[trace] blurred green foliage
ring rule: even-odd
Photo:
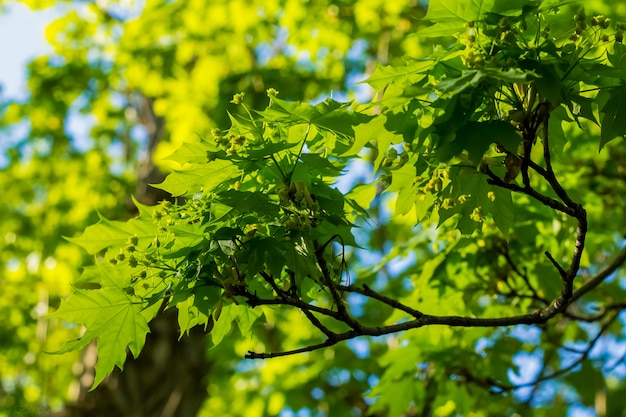
[[[603,1],[586,2],[584,19],[577,4],[545,0],[537,28],[529,1],[431,2],[430,9],[418,1],[264,1],[147,1],[144,6],[128,2],[23,1],[33,8],[58,7],[65,13],[45,31],[55,53],[30,62],[27,99],[2,102],[2,130],[23,124],[29,131],[6,151],[10,162],[0,172],[4,197],[0,205],[0,288],[2,295],[0,334],[0,411],[6,415],[19,415],[21,410],[56,410],[75,398],[82,364],[78,353],[52,357],[45,353],[82,334],[82,328],[47,317],[81,280],[81,268],[92,260],[67,239],[102,218],[124,221],[134,214],[130,200],[142,156],[149,154],[162,169],[178,171],[163,184],[168,191],[191,198],[184,210],[202,216],[208,196],[192,201],[203,185],[220,191],[221,203],[272,224],[280,199],[279,186],[290,181],[245,163],[254,147],[245,149],[235,177],[225,151],[209,142],[211,129],[248,136],[251,120],[277,125],[278,146],[260,157],[276,154],[285,172],[299,161],[290,157],[303,134],[301,121],[316,122],[309,155],[332,156],[330,167],[311,156],[308,171],[297,178],[326,200],[327,221],[345,210],[330,203],[338,198],[326,178],[339,178],[346,161],[359,154],[381,182],[362,181],[343,197],[355,203],[345,219],[362,226],[354,232],[361,249],[345,249],[351,283],[365,283],[399,301],[434,315],[507,316],[532,312],[562,291],[558,273],[542,252],[567,265],[574,244],[576,223],[523,195],[493,190],[462,169],[464,164],[477,167],[486,155],[496,175],[522,185],[514,162],[500,161],[491,144],[499,141],[510,152],[518,151],[508,123],[481,128],[463,106],[479,109],[482,122],[487,118],[490,93],[540,79],[537,88],[555,107],[549,127],[555,170],[564,189],[587,209],[589,227],[577,287],[611,261],[624,242],[624,147],[623,88],[623,46],[615,41],[626,5]],[[305,408],[313,415],[420,415],[453,416],[565,415],[571,407],[590,405],[606,389],[608,410],[620,410],[624,364],[609,348],[624,337],[620,318],[601,327],[603,320],[624,307],[621,271],[550,324],[529,330],[525,327],[464,329],[434,326],[379,338],[362,338],[309,353],[257,362],[242,359],[246,352],[292,350],[320,340],[300,311],[263,307],[263,319],[241,321],[247,310],[226,297],[211,340],[221,342],[206,354],[216,360],[208,384],[208,396],[200,416],[272,416]],[[310,108],[293,104],[332,97],[356,98],[353,82],[362,78],[370,73],[368,96],[378,92],[372,107],[334,108],[341,116],[322,123],[312,117]],[[583,350],[602,327],[604,337],[592,361],[540,386],[553,394],[543,397],[534,389],[496,396],[489,392],[556,372],[577,357],[571,349]],[[355,316],[366,325],[379,326],[406,321],[407,315],[352,293],[347,301]],[[206,293],[210,307],[175,298],[181,329],[208,324],[220,294]],[[103,255],[110,242],[99,245],[88,233],[77,240],[96,258],[118,259],[135,232],[126,228],[116,249]],[[518,35],[519,48],[490,49],[486,41],[496,35],[477,38],[469,22],[483,19],[505,42]],[[68,132],[68,119],[78,111],[92,127],[86,152]],[[546,67],[522,67],[536,61],[528,54],[544,28],[549,27]],[[203,182],[175,179],[204,165],[208,149],[223,166],[204,174]],[[175,244],[202,248],[190,227],[178,233],[170,259],[192,257]],[[106,264],[106,270],[118,270],[121,288],[146,299],[128,271]],[[241,200],[232,191],[255,193],[257,189],[270,195],[262,211],[253,212],[258,200]],[[139,205],[140,217],[118,228],[154,224],[150,208]],[[591,21],[599,14],[613,19],[605,42]],[[331,306],[329,295],[312,283],[304,295]],[[503,66],[510,57],[522,72],[491,72],[483,65]],[[494,106],[513,120],[517,115],[501,96]],[[420,140],[436,150],[435,159],[421,159]],[[606,311],[597,324],[581,325],[575,318],[591,316]],[[263,114],[252,113],[266,107],[268,87],[281,91]],[[242,236],[251,231],[235,221],[223,224]],[[441,100],[426,106],[437,98],[424,88],[437,80]],[[353,111],[381,116],[357,123]],[[556,83],[569,70],[576,85]],[[352,232],[333,222],[348,244]],[[230,102],[236,92],[246,92],[238,107]],[[257,238],[274,236],[269,228],[256,230]],[[370,220],[362,222],[360,207],[370,212]],[[555,197],[549,189],[533,183],[539,191]],[[231,334],[229,317],[240,319]],[[462,142],[455,128],[474,140]],[[120,350],[108,365],[124,360]],[[93,267],[86,268],[82,279],[89,281]],[[329,237],[330,230],[321,230],[315,238]],[[573,70],[559,66],[571,58]],[[540,145],[531,156],[541,161]],[[529,296],[523,285],[538,290]],[[94,291],[77,286],[74,293]],[[223,249],[222,262],[231,258]]]

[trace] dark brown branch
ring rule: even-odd
[[[395,309],[403,311],[416,318],[421,318],[424,314],[421,312],[405,305],[396,300],[383,295],[373,290],[365,284],[360,287],[354,285],[344,286],[342,285],[338,287],[343,291],[357,293],[377,300],[386,304]]]
[[[577,274],[580,267],[580,263],[584,248],[588,224],[587,225],[586,211],[581,207],[579,206],[576,217],[578,221],[578,225],[576,233],[576,240],[572,260],[567,271],[567,275],[570,282],[569,294],[571,295],[573,281]]]
[[[323,333],[324,333],[326,337],[330,339],[334,337],[336,334],[328,329],[328,328],[321,323],[310,310],[304,309],[303,312],[311,323],[316,327]]]
[[[564,303],[569,304],[571,301],[573,290],[573,283],[580,267],[580,262],[584,248],[587,229],[587,221],[586,212],[582,206],[571,199],[556,177],[551,162],[551,156],[549,146],[549,137],[548,126],[550,110],[548,103],[541,103],[537,109],[537,116],[542,118],[537,120],[543,127],[543,151],[546,168],[542,174],[557,195],[569,209],[567,214],[577,219],[578,223],[576,234],[575,246],[569,267],[566,272],[557,261],[553,258],[549,252],[544,253],[557,269],[563,280],[563,289],[560,297]]]
[[[573,292],[573,283],[579,269],[587,231],[586,213],[583,207],[571,200],[556,178],[551,164],[547,132],[547,117],[543,120],[544,132],[544,156],[547,168],[542,168],[527,157],[525,164],[524,187],[507,183],[498,177],[487,167],[483,170],[490,178],[488,183],[516,192],[525,194],[547,206],[577,219],[578,223],[575,246],[570,264],[566,271],[547,251],[546,256],[557,269],[563,281],[562,293],[545,307],[529,314],[505,317],[482,318],[454,316],[435,316],[427,315],[400,302],[378,293],[367,286],[340,285],[333,282],[324,255],[324,249],[334,237],[322,245],[315,241],[315,255],[322,273],[323,282],[332,295],[337,311],[310,305],[292,297],[286,297],[281,300],[261,300],[249,297],[250,305],[273,304],[286,304],[302,309],[313,324],[326,334],[327,340],[321,343],[289,351],[270,353],[260,353],[248,352],[246,358],[269,358],[313,351],[350,339],[361,336],[379,336],[417,328],[428,325],[442,325],[454,327],[498,327],[520,325],[541,325],[562,312],[572,317],[566,310],[573,302],[598,285],[626,261],[626,247],[614,261],[614,262],[575,292]],[[402,323],[378,327],[369,327],[363,326],[351,317],[338,290],[358,293],[377,300],[395,309],[400,310],[416,318]],[[550,185],[562,202],[540,193],[531,187],[528,175],[529,167],[541,175]],[[333,333],[319,322],[313,312],[329,316],[350,326],[352,330],[341,333]],[[527,277],[514,267],[515,272],[525,281],[536,299],[548,304],[548,301],[541,298],[530,284]],[[555,377],[572,369],[568,368],[537,380],[536,383]],[[532,145],[534,138],[525,133],[525,140]],[[602,319],[606,314],[606,309],[602,314],[595,316],[595,320]],[[595,338],[589,349],[593,346],[604,330]],[[505,254],[508,263],[513,265],[512,260]],[[588,351],[581,360],[588,356]],[[616,314],[610,320],[615,320]]]
[[[555,267],[558,271],[564,281],[566,281],[568,277],[567,273],[559,263],[554,258],[548,251],[543,252],[545,255]]]
[[[606,317],[610,312],[615,311],[621,311],[626,309],[626,303],[622,302],[623,303],[613,303],[605,305],[601,307],[600,312],[594,315],[585,315],[575,314],[568,311],[563,312],[564,316],[573,320],[590,323],[599,321]]]
[[[322,280],[324,281],[324,285],[328,288],[337,307],[337,311],[342,321],[355,330],[361,329],[361,324],[356,320],[352,318],[347,310],[342,297],[337,290],[338,285],[333,282],[329,268],[324,255],[324,251],[328,242],[321,247],[318,242],[314,241],[315,254],[318,265],[322,272]]]
[[[334,234],[336,235],[331,236],[325,243],[320,246],[319,247],[317,250],[321,250],[323,252],[327,246],[335,240],[338,239],[340,240],[342,246],[344,245],[343,238],[338,234]]]
[[[344,291],[355,292],[373,298],[416,317],[416,319],[397,324],[379,327],[361,327],[358,331],[354,330],[337,334],[328,338],[325,342],[290,351],[273,353],[249,353],[246,358],[262,359],[313,351],[336,344],[340,342],[361,336],[379,336],[418,328],[428,325],[445,325],[453,327],[501,327],[525,324],[525,325],[542,324],[559,314],[564,312],[566,308],[585,294],[596,287],[626,262],[626,248],[623,248],[612,263],[577,290],[567,300],[562,294],[550,303],[547,307],[530,314],[507,317],[481,318],[456,316],[433,316],[424,314],[401,303],[376,292],[369,287],[361,288],[354,286],[337,286]],[[308,304],[300,300],[287,299],[283,300],[262,300],[252,296],[255,300],[249,299],[250,305],[291,305],[300,309],[314,311],[333,318],[339,321],[343,321],[343,316],[335,311]],[[617,304],[613,306],[607,306],[606,311],[593,318],[584,321],[595,321],[604,317],[607,311],[614,310],[620,311],[626,308],[626,304]]]
[[[546,164],[546,169],[543,175],[559,198],[569,207],[574,208],[579,208],[580,206],[570,198],[557,179],[551,163],[551,156],[549,148],[549,134],[548,130],[549,114],[550,109],[548,103],[542,103],[536,110],[540,111],[542,106],[548,106],[548,108],[543,109],[545,115],[541,121],[543,129],[543,148],[544,160]]]
[[[530,167],[531,168],[543,177],[545,178],[548,175],[546,169],[545,169],[533,161],[532,160],[528,162]]]
[[[522,166],[521,164],[522,179],[525,189],[531,189],[530,180],[528,170],[531,159],[532,147],[536,138],[535,132],[530,130],[525,130],[523,134],[523,145],[524,153],[522,156]]]
[[[529,187],[520,187],[519,185],[512,183],[507,183],[496,175],[486,166],[483,171],[490,177],[487,183],[515,192],[519,192],[535,199],[546,206],[571,216],[575,217],[575,211],[566,205],[556,200],[546,196]]]
[[[278,296],[282,298],[285,298],[285,293],[279,288],[278,287],[273,277],[265,272],[261,270],[260,274],[268,284],[269,284],[276,294]]]
[[[325,342],[289,351],[270,353],[258,353],[250,352],[244,357],[252,359],[263,359],[289,355],[317,350],[326,347],[334,345],[340,342],[362,336],[379,336],[419,328],[428,325],[444,325],[454,327],[500,327],[524,324],[528,325],[545,323],[545,322],[559,313],[560,309],[553,307],[554,303],[544,309],[534,313],[509,317],[480,318],[456,316],[439,316],[423,315],[419,318],[401,323],[378,327],[368,327],[362,326],[357,330],[352,330],[342,333],[335,334],[334,337],[329,337]]]
[[[314,351],[331,346],[337,343],[334,339],[329,338],[325,342],[318,344],[302,348],[289,351],[285,351],[272,353],[258,353],[250,351],[243,357],[246,359],[267,359],[285,356]]]
[[[499,251],[505,259],[507,263],[517,275],[521,278],[528,289],[531,293],[531,298],[542,303],[546,305],[550,303],[550,301],[540,296],[535,288],[531,283],[526,273],[522,273],[517,266],[513,261],[506,245],[503,245]],[[517,296],[521,296],[518,293]]]
[[[337,312],[333,310],[309,304],[301,300],[290,297],[279,299],[263,299],[246,291],[237,294],[247,298],[247,303],[250,307],[254,307],[264,305],[289,305],[299,309],[312,311],[335,319],[339,321],[343,321],[343,317]]]
[[[623,266],[626,261],[626,247],[624,247],[617,255],[612,262],[596,275],[585,283],[573,293],[570,299],[571,304],[598,286],[607,278],[621,267]]]
[[[483,170],[490,178],[490,183],[513,191],[523,193],[534,198],[545,205],[577,219],[578,223],[575,246],[570,264],[566,271],[547,251],[546,255],[557,269],[563,280],[563,288],[560,296],[548,306],[549,311],[563,312],[570,302],[573,291],[573,283],[579,269],[584,247],[587,230],[587,221],[586,212],[582,206],[572,200],[556,178],[551,162],[548,133],[548,123],[550,110],[549,105],[541,103],[536,110],[536,123],[523,131],[524,151],[522,163],[522,170],[524,187],[507,183],[498,177],[487,167]],[[563,203],[542,194],[531,187],[528,172],[529,166],[542,175]],[[544,140],[543,147],[546,169],[541,168],[530,159],[530,151],[536,137],[536,131],[539,125],[543,125],[543,132]]]

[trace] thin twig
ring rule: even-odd
[[[309,310],[335,319],[343,322],[343,317],[337,312],[333,310],[309,304],[301,300],[290,297],[282,299],[263,299],[247,291],[243,291],[237,294],[246,298],[247,300],[247,304],[251,307],[266,305],[288,305],[303,310]]]
[[[532,297],[534,299],[541,302],[545,305],[549,304],[549,300],[546,299],[540,296],[537,291],[531,283],[526,273],[522,273],[513,261],[508,251],[507,245],[503,247],[500,252],[516,274],[523,280],[527,288],[531,291]]]
[[[312,324],[325,334],[327,338],[331,338],[335,336],[336,334],[328,329],[328,328],[321,323],[310,310],[304,308],[303,312],[307,317]]]
[[[261,271],[260,274],[264,279],[272,288],[278,297],[285,298],[286,296],[285,292],[281,290],[278,287],[273,277],[265,272],[266,271]]]
[[[347,310],[342,297],[337,290],[340,284],[335,284],[332,280],[328,266],[328,265],[324,256],[324,250],[326,246],[320,246],[318,241],[314,241],[315,254],[317,261],[322,273],[322,280],[330,292],[342,321],[352,328],[356,330],[360,329],[362,326],[358,321],[352,318]]]
[[[521,388],[533,386],[542,382],[549,380],[554,379],[567,373],[578,366],[584,361],[587,360],[591,351],[604,333],[620,314],[617,311],[601,328],[598,333],[589,343],[586,349],[581,353],[579,358],[571,364],[565,367],[559,369],[547,375],[537,378],[533,381],[512,385],[504,390],[509,391]]]
[[[514,192],[518,192],[529,196],[535,199],[541,203],[553,209],[564,213],[570,216],[574,216],[575,212],[573,209],[562,203],[556,200],[546,196],[536,191],[535,189],[523,187],[513,183],[507,183],[492,172],[488,167],[484,167],[484,172],[490,177],[488,183]]]
[[[626,261],[626,245],[617,255],[612,262],[596,275],[585,283],[573,293],[570,299],[571,304],[598,286],[607,278],[621,267],[623,266]]]
[[[395,299],[385,296],[373,290],[365,284],[360,287],[353,285],[346,286],[342,285],[338,287],[343,291],[356,293],[375,299],[396,309],[403,311],[416,318],[421,318],[424,314],[421,312],[405,305],[401,303]]]
[[[544,160],[546,164],[546,169],[543,175],[559,198],[569,207],[576,210],[576,214],[580,215],[580,211],[582,207],[571,199],[565,190],[557,179],[552,166],[551,159],[551,155],[549,147],[549,104],[547,103],[542,103],[541,106],[548,106],[545,110],[545,115],[540,122],[543,128],[543,148]],[[575,214],[574,217],[579,218]],[[540,107],[536,109],[539,111]]]
[[[246,357],[263,359],[312,351],[333,345],[342,341],[362,336],[379,336],[418,328],[429,325],[445,325],[453,327],[503,327],[523,324],[530,325],[539,325],[546,322],[558,314],[564,312],[567,307],[600,284],[626,262],[626,246],[607,267],[582,286],[567,299],[561,294],[546,307],[533,313],[508,317],[481,318],[457,316],[438,316],[426,315],[399,302],[376,292],[369,287],[363,288],[339,285],[339,290],[359,293],[378,300],[395,308],[406,312],[417,318],[406,322],[379,327],[367,327],[363,326],[359,329],[337,334],[322,343],[284,352],[262,354],[250,352]],[[249,293],[241,295],[247,296],[250,306],[263,305],[290,305],[299,309],[312,311],[328,316],[345,323],[343,315],[333,310],[315,306],[292,298],[263,300]],[[596,319],[602,319],[608,310],[617,310],[616,314],[626,307],[625,303],[606,307],[606,311],[598,315]]]
[[[558,271],[564,281],[566,281],[568,277],[567,273],[563,268],[548,251],[543,252],[545,255],[555,267]]]

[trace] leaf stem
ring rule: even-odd
[[[305,132],[300,149],[294,162],[294,165],[287,179],[287,184],[291,183],[291,180],[295,171],[298,161],[302,153],[311,128],[311,124],[310,122],[307,126],[306,132]]]

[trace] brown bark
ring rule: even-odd
[[[76,401],[68,405],[61,416],[74,417],[87,416],[91,417],[130,416],[155,417],[191,417],[197,414],[207,395],[206,380],[209,369],[205,356],[205,334],[199,329],[178,340],[178,329],[175,310],[169,310],[160,314],[151,323],[151,332],[148,336],[145,346],[138,359],[128,358],[123,372],[117,369],[93,392],[88,391],[93,379],[93,366],[95,365],[96,347],[93,343],[85,350],[83,359],[84,371],[80,378],[80,392]]]

